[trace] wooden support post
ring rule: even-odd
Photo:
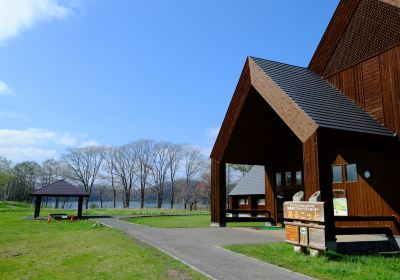
[[[311,195],[317,191],[321,191],[321,201],[325,202],[324,210],[325,214],[325,237],[328,247],[335,250],[336,243],[333,205],[332,182],[329,155],[329,148],[323,146],[323,143],[318,143],[317,138],[317,133],[314,133],[303,145],[303,159],[304,181],[304,186],[305,200],[309,199]]]
[[[274,222],[275,226],[278,222],[277,217],[277,209],[276,196],[275,179],[273,178],[274,174],[271,167],[267,165],[265,167],[265,205],[266,203],[265,207],[270,210],[271,217],[273,218]]]
[[[211,189],[212,187],[211,194],[211,219],[212,225],[223,227],[227,226],[226,225],[226,168],[225,163],[216,161],[217,160],[212,159],[211,164]]]
[[[78,203],[78,219],[82,218],[82,211],[83,201],[83,197],[81,196],[79,196]]]
[[[34,217],[35,219],[39,217],[40,215],[40,210],[42,197],[39,195],[36,196],[35,204],[35,208]]]

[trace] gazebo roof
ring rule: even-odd
[[[69,183],[64,180],[60,180],[56,182],[32,192],[30,195],[35,196],[51,196],[72,197],[89,197],[90,195],[89,193],[84,191],[77,187]]]

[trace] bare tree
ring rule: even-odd
[[[114,208],[116,208],[117,183],[116,168],[115,157],[116,159],[116,148],[112,147],[103,147],[101,150],[101,155],[103,159],[103,169],[105,173],[103,177],[111,184],[112,191],[113,207]]]
[[[67,173],[70,179],[80,182],[82,184],[85,191],[91,194],[94,183],[96,181],[103,158],[101,155],[100,148],[91,146],[93,147],[75,148],[69,148],[66,154],[63,155],[62,159],[67,171]],[[85,199],[85,206],[87,210],[88,208],[89,199]]]
[[[115,172],[119,180],[119,182],[123,189],[124,193],[123,204],[124,208],[129,208],[131,191],[137,178],[136,173],[138,169],[138,158],[136,154],[135,147],[132,143],[130,143],[116,149],[115,156]]]
[[[169,167],[168,144],[164,142],[156,143],[153,147],[151,154],[151,171],[153,178],[154,185],[153,188],[155,189],[157,197],[157,208],[161,208],[163,199],[165,182],[167,174]]]
[[[140,194],[140,207],[143,208],[144,206],[145,196],[146,190],[149,184],[148,180],[152,168],[151,165],[151,151],[153,150],[154,142],[153,140],[144,139],[146,140],[141,140],[131,143],[135,148],[138,161],[138,175]]]
[[[173,209],[175,197],[175,180],[176,172],[178,171],[182,157],[182,145],[176,144],[169,144],[167,147],[167,153],[169,165],[169,175],[171,183],[170,200],[170,205],[171,209]]]
[[[185,187],[183,191],[183,196],[184,208],[187,209],[187,206],[190,201],[190,197],[192,193],[192,188],[194,184],[194,180],[198,179],[198,177],[204,169],[205,164],[205,160],[199,149],[194,147],[189,146],[184,149],[183,163],[185,174]]]
[[[59,179],[60,179],[61,171],[60,162],[56,160],[52,159],[46,159],[42,164],[41,172],[40,177],[40,183],[42,187],[46,186],[54,182]]]

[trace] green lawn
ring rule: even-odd
[[[319,257],[313,257],[306,255],[293,253],[293,246],[285,243],[275,243],[272,244],[236,245],[231,245],[224,247],[230,250],[249,256],[298,272],[321,279],[396,279],[400,279],[400,256],[387,258],[381,256],[373,255],[344,255],[331,252],[327,252],[325,256]]]
[[[205,215],[179,216],[167,216],[147,217],[127,218],[126,221],[153,227],[164,228],[194,228],[209,227],[210,225],[211,218],[209,214]],[[233,223],[227,223],[227,227],[263,227],[265,223],[261,222],[243,222],[239,223],[235,222]]]
[[[193,271],[181,263],[154,248],[139,242],[133,241],[119,231],[99,226],[95,226],[93,222],[87,221],[70,222],[66,221],[54,221],[49,224],[45,221],[25,220],[21,219],[32,214],[33,207],[18,203],[9,204],[0,203],[0,279],[207,279],[202,275]],[[55,211],[45,209],[44,214]]]

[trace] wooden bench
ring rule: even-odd
[[[237,214],[249,214],[252,216],[250,217],[226,217],[226,221],[229,222],[269,222],[274,223],[274,221],[268,209],[230,209],[226,210],[226,213]],[[259,217],[255,216],[258,214],[264,214],[267,216],[263,217]]]

